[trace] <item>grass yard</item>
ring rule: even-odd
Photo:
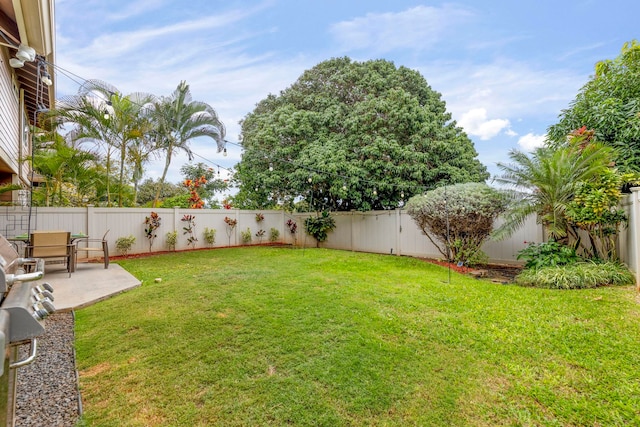
[[[492,426],[499,425],[600,426],[640,425],[640,310],[634,289],[628,287],[565,291],[497,285],[453,273],[449,284],[447,269],[410,258],[318,249],[293,249],[278,247],[254,247],[190,252],[121,261],[121,265],[144,281],[142,287],[76,312],[76,345],[84,412],[83,424],[99,426],[411,426]]]

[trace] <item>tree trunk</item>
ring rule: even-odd
[[[168,149],[167,151],[167,155],[165,163],[165,165],[162,176],[159,182],[158,183],[156,193],[153,204],[153,207],[156,208],[158,204],[159,200],[160,193],[166,177],[171,160],[172,149]]]

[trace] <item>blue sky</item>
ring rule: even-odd
[[[527,150],[543,141],[546,128],[557,121],[558,113],[567,106],[590,77],[597,61],[616,58],[624,42],[637,38],[640,4],[633,1],[468,0],[455,2],[389,0],[251,0],[243,1],[191,0],[56,0],[57,52],[57,96],[75,94],[83,79],[101,79],[117,87],[122,93],[143,92],[168,96],[182,79],[189,82],[194,99],[206,102],[215,108],[227,129],[227,140],[238,141],[239,122],[266,94],[277,93],[291,85],[304,71],[329,58],[344,56],[360,61],[382,58],[419,71],[434,90],[440,92],[454,118],[473,141],[480,158],[492,174],[499,173],[494,163],[508,160],[507,153],[512,148]],[[214,143],[204,139],[191,144],[199,160],[230,167],[241,158],[239,148],[229,144],[227,158],[216,152]],[[168,180],[180,181],[179,167],[187,160],[183,155],[174,161]],[[158,178],[163,160],[149,166],[147,176]]]

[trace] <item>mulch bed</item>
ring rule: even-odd
[[[511,265],[490,264],[477,266],[473,268],[465,266],[459,266],[455,263],[449,263],[445,261],[425,258],[420,258],[427,262],[451,268],[451,270],[464,274],[471,275],[479,279],[484,279],[499,283],[513,283],[516,276],[522,271],[522,267]]]

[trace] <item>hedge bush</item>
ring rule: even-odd
[[[450,255],[452,260],[472,265],[481,261],[485,258],[480,249],[483,243],[489,236],[493,228],[494,220],[506,209],[507,199],[503,193],[483,183],[466,183],[440,187],[429,191],[422,195],[412,197],[408,202],[406,208],[407,212],[413,219],[421,230],[445,257]]]

